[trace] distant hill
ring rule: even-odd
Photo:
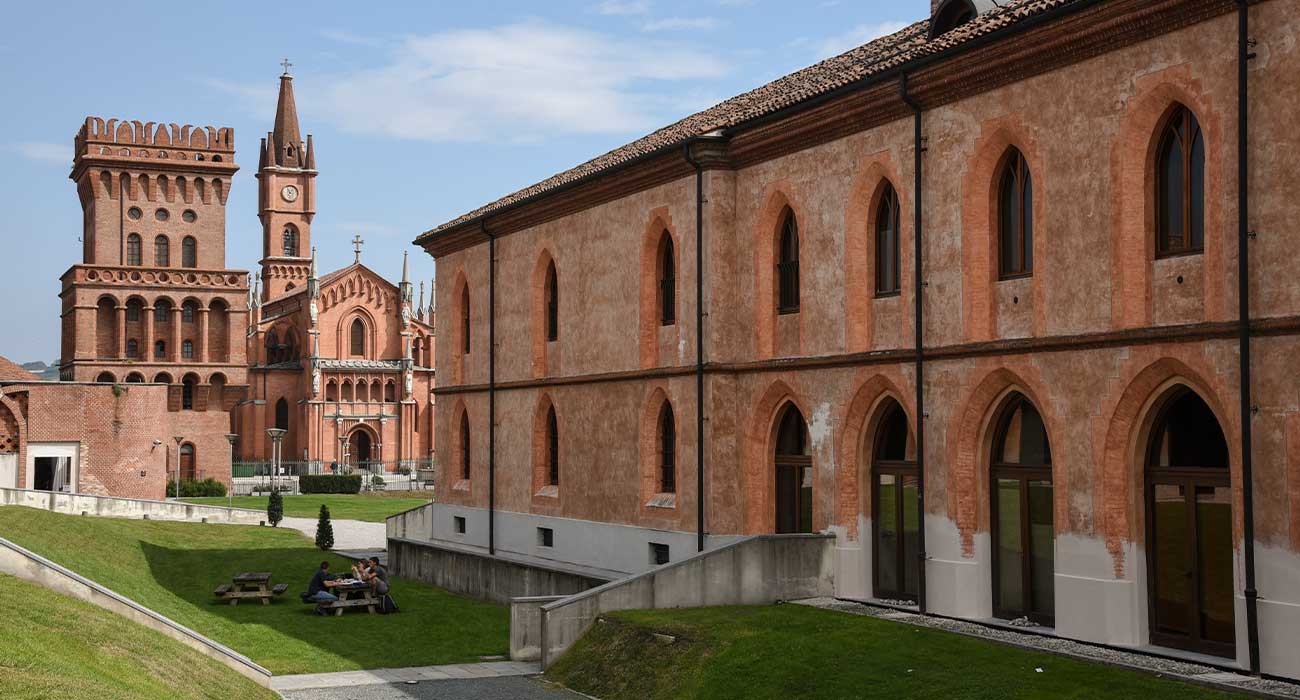
[[[48,364],[42,361],[34,361],[21,364],[22,368],[44,380],[51,381],[55,381],[59,380],[59,368],[56,360],[53,364]]]

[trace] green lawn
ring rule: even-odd
[[[52,698],[94,698],[98,700],[230,700],[272,700],[279,696],[219,663],[163,635],[100,608],[8,576],[0,575],[0,609],[4,613],[5,632],[0,635],[0,696],[10,700],[32,700]]]
[[[802,698],[930,698],[947,700],[1141,698],[1145,700],[1199,700],[1211,698],[1246,698],[1135,672],[1011,647],[938,630],[795,605],[613,612],[596,625],[548,671],[547,676],[576,690],[608,700],[654,700],[689,697],[707,699],[744,698],[748,700]],[[672,643],[655,637],[653,632],[677,637]]]
[[[381,495],[355,494],[314,494],[310,495],[284,495],[284,516],[317,518],[321,504],[328,505],[332,518],[358,520],[372,522],[383,522],[388,516],[427,504],[430,497],[386,497]],[[228,500],[235,507],[265,511],[269,496],[238,496]],[[188,503],[212,505],[227,505],[228,499],[224,497],[181,498]]]
[[[469,600],[424,584],[394,579],[391,592],[403,612],[389,616],[350,612],[341,617],[319,617],[297,599],[322,559],[329,559],[336,571],[346,567],[345,559],[321,553],[298,531],[260,527],[66,516],[22,507],[0,507],[0,534],[248,656],[277,674],[288,674],[427,665],[477,661],[481,655],[507,654],[509,614],[506,607]],[[273,582],[287,582],[291,589],[269,606],[243,604],[233,607],[214,598],[213,589],[239,571],[273,571]]]

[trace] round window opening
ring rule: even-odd
[[[155,214],[155,218],[159,221],[167,221],[169,218],[169,212],[165,209],[160,208],[156,210]]]
[[[139,220],[142,216],[142,210],[137,207],[131,207],[128,211],[128,215],[130,219],[135,220]]]
[[[191,210],[184,211],[182,216],[183,220],[187,223],[191,223],[195,221],[197,217],[196,213]]]

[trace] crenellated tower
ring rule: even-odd
[[[317,174],[311,134],[303,143],[301,138],[291,77],[287,69],[281,76],[274,127],[261,142],[257,177],[259,181],[259,217],[263,226],[262,281],[261,300],[266,301],[305,285],[309,275],[311,242],[310,227],[315,214],[315,178]]]

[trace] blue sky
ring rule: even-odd
[[[0,117],[0,236],[7,254],[0,285],[0,354],[18,362],[57,359],[59,343],[59,276],[80,258],[81,214],[69,173],[73,137],[86,115],[235,127],[238,172],[227,207],[228,266],[253,271],[261,249],[254,182],[257,139],[272,127],[280,59],[291,59],[302,130],[314,135],[318,165],[318,211],[312,231],[324,271],[350,263],[349,239],[359,232],[367,242],[362,261],[396,280],[403,251],[411,251],[413,277],[432,279],[434,262],[409,242],[421,231],[645,134],[652,129],[926,16],[929,0],[790,2],[786,0],[553,0],[549,2],[405,2],[221,3],[60,2],[9,6],[0,46],[0,77],[7,100]]]

